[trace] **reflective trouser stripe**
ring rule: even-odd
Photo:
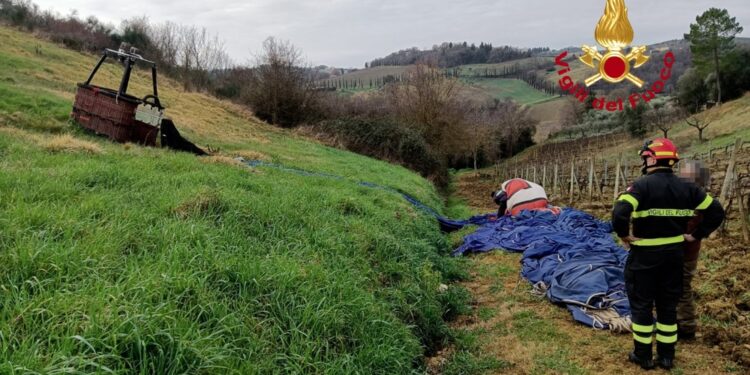
[[[707,195],[707,196],[704,200],[696,209],[697,210],[705,210],[713,203],[714,199],[709,195]]]
[[[666,333],[670,333],[677,332],[678,328],[677,324],[667,325],[660,323],[656,322],[656,329],[659,331]]]
[[[667,238],[663,238],[643,239],[633,242],[633,245],[640,246],[660,246],[664,245],[675,244],[684,242],[684,235],[672,237]]]
[[[646,333],[650,334],[654,332],[654,325],[641,325],[636,323],[632,323],[632,328],[634,332],[645,333]]]
[[[656,337],[656,341],[660,343],[669,344],[673,344],[677,342],[678,341],[678,337],[677,333],[668,336],[657,333]]]
[[[647,326],[645,325],[640,325],[636,323],[632,323],[633,337],[635,341],[640,343],[647,344],[651,344],[653,340],[654,325]]]
[[[652,344],[653,340],[653,338],[651,334],[648,335],[648,337],[640,336],[643,334],[635,333],[634,331],[633,336],[634,340],[637,342],[645,344]]]
[[[630,203],[633,208],[634,212],[638,208],[639,204],[638,200],[633,196],[629,194],[624,194],[619,197],[618,201],[622,201]]]
[[[657,342],[668,344],[673,344],[677,342],[678,338],[677,332],[679,327],[675,324],[669,325],[662,324],[657,322],[656,327],[657,331],[656,338]]]

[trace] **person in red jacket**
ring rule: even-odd
[[[503,183],[501,190],[492,194],[492,198],[499,206],[498,217],[506,215],[516,216],[525,210],[547,210],[556,213],[560,212],[558,208],[550,206],[546,193],[543,187],[532,182],[519,178],[509,180]]]
[[[694,242],[686,242],[684,255],[683,278],[683,292],[678,304],[677,309],[678,338],[682,340],[693,340],[696,334],[698,322],[695,304],[695,296],[692,286],[692,281],[695,276],[701,247],[701,241],[697,240]],[[684,161],[680,173],[680,177],[686,181],[694,183],[705,190],[710,185],[710,171],[699,161],[689,160],[691,161]],[[703,220],[703,215],[700,211],[696,211],[696,214],[688,224],[687,234],[693,234]]]

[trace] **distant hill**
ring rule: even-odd
[[[472,64],[465,64],[446,69],[446,73],[458,77],[462,83],[459,95],[466,100],[482,103],[495,99],[511,99],[519,103],[532,106],[532,116],[540,121],[536,138],[543,141],[550,132],[560,130],[559,112],[563,102],[557,85],[560,78],[554,62],[557,55],[564,51],[569,53],[567,60],[571,68],[570,76],[577,82],[581,82],[594,73],[593,69],[581,63],[578,59],[582,52],[580,47],[571,46],[562,49],[537,51],[533,55],[496,63]],[[340,92],[361,94],[376,91],[388,82],[403,79],[412,65],[391,66],[372,67],[347,73],[327,80],[328,85],[339,87]],[[657,80],[663,66],[661,62],[667,51],[672,51],[676,57],[672,78],[667,83],[665,92],[670,93],[676,88],[677,79],[691,66],[691,61],[688,42],[684,40],[669,40],[647,46],[647,53],[651,58],[651,62],[633,72],[647,82],[653,82]],[[627,89],[632,87],[597,83],[591,90],[607,93],[615,89]],[[736,38],[737,45],[750,48],[750,38]]]
[[[431,50],[421,50],[415,47],[395,52],[385,57],[376,59],[369,63],[369,67],[388,66],[406,66],[416,64],[420,62],[431,62],[442,68],[450,68],[470,64],[492,64],[532,57],[549,51],[549,47],[525,48],[520,48],[509,46],[494,47],[491,43],[469,44],[465,42],[457,43],[445,42],[439,45],[435,45]]]

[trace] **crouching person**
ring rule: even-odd
[[[518,216],[522,211],[529,210],[540,210],[549,211],[558,214],[560,208],[551,207],[545,191],[543,187],[532,182],[521,179],[512,179],[503,183],[500,190],[492,193],[492,197],[495,203],[499,205],[498,218],[505,215]]]

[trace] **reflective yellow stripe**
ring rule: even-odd
[[[664,238],[644,239],[637,241],[633,242],[633,245],[640,246],[658,246],[672,244],[680,243],[684,242],[684,235],[668,238]]]
[[[677,153],[673,152],[665,151],[667,152],[662,151],[664,152],[657,152],[656,151],[655,156],[671,156],[678,157]]]
[[[624,201],[629,203],[633,206],[633,210],[637,210],[639,203],[637,199],[631,195],[629,194],[622,194],[618,200],[619,201]]]
[[[653,338],[651,337],[645,338],[647,337],[642,337],[637,334],[634,333],[633,336],[634,340],[640,343],[647,344],[652,344],[653,340]]]
[[[645,211],[640,211],[633,213],[632,218],[658,217],[693,217],[695,214],[694,210],[684,209],[652,209]]]
[[[662,332],[666,333],[677,332],[678,328],[677,324],[669,325],[665,325],[657,322],[656,327],[656,329]]]
[[[632,323],[632,328],[634,332],[647,333],[653,333],[654,329],[654,325],[645,326],[647,325],[641,325],[634,323]]]
[[[659,334],[656,335],[656,341],[662,343],[668,344],[672,344],[676,343],[678,339],[678,335],[676,333],[673,335],[667,336]]]
[[[705,210],[713,203],[714,199],[709,195],[707,195],[707,196],[703,202],[695,209],[697,210]]]

